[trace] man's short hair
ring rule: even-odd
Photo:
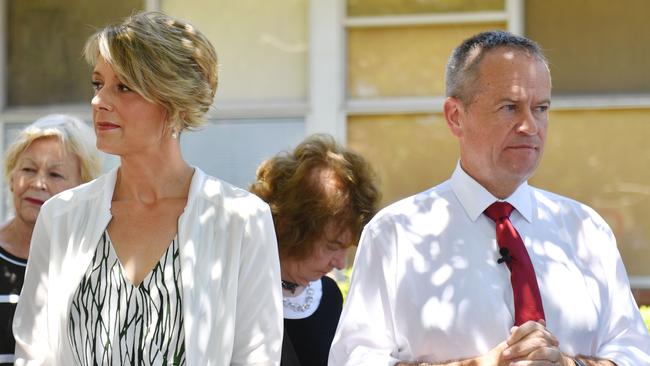
[[[446,68],[446,96],[456,98],[462,101],[466,105],[471,104],[477,88],[473,87],[478,78],[478,71],[480,62],[486,53],[491,50],[502,47],[525,52],[543,62],[548,66],[547,61],[539,45],[535,42],[527,38],[504,31],[498,30],[484,32],[477,34],[470,38],[463,41],[452,53],[448,61]]]

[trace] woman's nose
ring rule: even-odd
[[[31,186],[36,189],[43,190],[47,190],[47,183],[46,179],[45,174],[41,173],[37,173],[33,178],[30,183]]]
[[[105,88],[100,88],[102,89],[97,90],[91,101],[91,106],[98,109],[111,110],[112,108],[112,100],[108,92]]]
[[[332,259],[331,264],[333,267],[340,270],[345,268],[346,260],[347,248],[342,248],[338,250],[337,250]]]

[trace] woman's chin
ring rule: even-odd
[[[324,272],[317,272],[309,278],[309,282],[313,282],[318,280],[322,278],[324,276],[328,274]]]

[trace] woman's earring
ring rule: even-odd
[[[173,139],[177,139],[178,137],[178,131],[177,126],[176,128],[175,126],[171,128],[171,136]]]

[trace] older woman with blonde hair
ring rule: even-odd
[[[250,190],[271,205],[279,244],[283,293],[284,333],[282,356],[282,365],[322,366],[327,364],[328,353],[342,308],[342,295],[336,283],[326,275],[334,269],[344,269],[348,249],[357,244],[362,228],[373,216],[377,207],[379,196],[375,175],[363,157],[338,145],[330,135],[311,135],[291,152],[280,154],[266,161],[258,168],[256,181]]]
[[[85,57],[94,68],[91,79],[95,94],[91,102],[98,149],[120,157],[120,166],[89,184],[67,192],[45,204],[35,228],[23,293],[14,320],[17,364],[88,365],[278,365],[282,330],[279,260],[269,206],[253,195],[208,175],[184,161],[179,142],[182,132],[202,126],[217,88],[217,59],[215,50],[206,37],[191,24],[157,12],[137,13],[117,25],[106,27],[89,38],[85,48]]]
[[[89,181],[100,173],[101,160],[98,151],[95,147],[95,137],[91,128],[78,118],[67,115],[56,114],[42,117],[19,132],[5,152],[4,165],[5,178],[10,190],[15,215],[0,227],[0,306],[0,365],[13,364],[15,346],[11,326],[16,305],[22,287],[34,225],[43,203],[55,194]]]

